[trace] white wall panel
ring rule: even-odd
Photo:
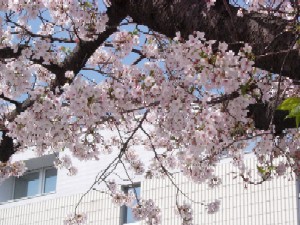
[[[179,174],[175,175],[175,181],[181,189],[196,202],[209,202],[217,199],[221,199],[221,207],[218,213],[211,215],[207,214],[204,206],[197,204],[193,204],[195,224],[202,225],[297,225],[297,200],[296,181],[286,179],[281,177],[265,182],[260,185],[248,185],[247,189],[244,188],[244,184],[240,178],[234,179],[231,171],[235,170],[231,164],[227,163],[220,163],[217,168],[216,173],[222,177],[223,183],[218,187],[214,189],[208,189],[207,184],[195,184]],[[8,203],[0,206],[0,225],[30,225],[34,224],[53,225],[61,225],[63,220],[67,214],[74,212],[75,206],[82,194],[72,194],[74,192],[81,192],[86,191],[86,186],[80,187],[82,183],[90,184],[94,178],[96,170],[98,172],[101,167],[100,162],[90,162],[90,164],[78,178],[71,180],[64,176],[60,177],[60,182],[56,194],[52,195],[14,202]],[[146,180],[142,182],[141,195],[143,199],[152,199],[158,204],[162,211],[162,225],[180,225],[180,220],[179,216],[175,214],[175,199],[176,189],[167,178],[159,179]],[[93,225],[120,225],[120,208],[113,205],[109,196],[92,190],[83,200],[78,209],[88,214],[88,224]],[[249,158],[246,164],[256,169],[256,163],[253,159]],[[188,201],[184,196],[179,195],[179,202]],[[66,193],[71,194],[66,197]]]
[[[38,202],[29,203],[24,205],[16,206],[11,205],[11,207],[4,208],[0,209],[0,225],[30,225],[34,224],[57,225],[63,225],[63,219],[70,213],[74,212],[75,206],[79,199],[81,195],[77,194],[72,196],[60,197],[55,199],[45,200]],[[89,224],[99,224],[100,221],[104,222],[105,220],[105,225],[114,225],[119,224],[119,217],[120,211],[119,207],[114,206],[110,198],[103,194],[99,193],[92,192],[86,196],[78,208],[78,212],[85,212],[88,216],[89,220]]]
[[[208,225],[251,225],[255,224],[264,225],[278,225],[282,224],[297,225],[297,204],[296,181],[287,179],[282,177],[267,181],[260,185],[248,185],[246,189],[241,178],[233,179],[233,174],[228,173],[234,169],[231,163],[221,163],[217,169],[217,173],[223,178],[223,182],[220,187],[213,189],[208,189],[207,185],[203,184],[195,184],[180,175],[176,175],[176,182],[181,189],[186,193],[195,201],[209,202],[217,199],[221,199],[221,207],[218,213],[211,215],[207,214],[204,206],[193,204],[195,224]],[[169,199],[172,194],[174,197],[176,192],[174,188],[169,188],[170,182],[164,178],[164,184],[165,188],[162,188],[162,179],[158,180],[147,180],[143,182],[142,195],[144,199],[152,198],[162,208],[162,224],[179,224],[179,216],[175,214],[175,199],[172,203]],[[248,158],[245,163],[252,168],[256,168],[256,161],[252,158]],[[179,196],[179,203],[184,201],[189,202],[185,197]]]

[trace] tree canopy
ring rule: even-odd
[[[214,166],[224,154],[233,158],[243,180],[248,183],[260,183],[275,175],[285,175],[290,170],[298,175],[300,154],[298,126],[300,121],[299,73],[300,69],[299,36],[299,0],[260,0],[238,1],[216,0],[121,0],[102,1],[88,0],[9,0],[0,2],[0,93],[1,111],[0,178],[21,175],[25,170],[24,163],[10,161],[13,154],[31,148],[39,155],[68,151],[80,160],[101,159],[101,154],[108,154],[118,149],[118,157],[111,164],[124,162],[127,169],[149,177],[169,176],[171,170],[178,169],[195,182],[207,182],[214,186],[220,181],[214,174]],[[243,163],[244,150],[250,143],[254,144],[253,150],[258,160],[258,171],[261,175],[261,181],[251,181],[248,168]],[[157,211],[155,204],[149,200],[139,203],[134,210],[139,218],[146,218],[150,225],[160,220],[150,212]],[[144,145],[146,149],[153,152],[151,167],[145,167],[134,149],[135,145]],[[64,167],[74,174],[78,168],[74,168],[69,158],[58,154],[57,165]],[[191,215],[186,204],[177,207],[185,225],[191,223]],[[113,183],[109,183],[113,197],[120,199]],[[216,211],[219,203],[215,201],[208,206],[210,212]],[[108,138],[104,134],[106,130],[112,130],[116,134]],[[73,220],[83,220],[82,216],[78,215],[69,219],[70,224]]]

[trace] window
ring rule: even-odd
[[[121,210],[122,210],[122,224],[128,224],[137,222],[137,220],[135,220],[133,216],[132,209],[126,206],[123,206]],[[127,192],[132,191],[137,194],[137,198],[140,198],[140,183],[132,185],[124,186],[122,188],[125,193],[129,193]],[[134,205],[136,202],[135,200]]]
[[[47,169],[45,173],[45,179],[43,192],[46,193],[54,192],[56,189],[57,170],[54,168],[50,168],[52,169]]]
[[[41,194],[47,193],[54,192],[56,188],[57,170],[54,168],[44,168],[42,169],[33,171],[22,176],[18,178],[15,178],[14,190],[13,199],[19,199],[19,198],[35,196]]]
[[[17,199],[28,196],[33,196],[38,194],[39,192],[39,172],[33,172],[35,173],[30,173],[18,178],[16,178],[15,182],[14,199]]]

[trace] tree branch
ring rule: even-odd
[[[278,17],[253,12],[247,13],[242,17],[237,16],[238,8],[231,5],[224,5],[223,1],[217,1],[217,5],[207,10],[205,1],[193,0],[183,0],[173,1],[171,5],[169,0],[159,0],[155,1],[145,0],[122,0],[124,10],[132,17],[135,22],[148,26],[148,27],[169,37],[174,37],[176,32],[180,31],[182,36],[186,38],[195,31],[205,32],[206,38],[210,40],[215,40],[228,43],[249,43],[253,48],[253,52],[256,57],[255,66],[268,71],[279,74],[282,60],[282,54],[289,49],[295,40],[296,34],[290,31],[286,31],[286,28],[289,23],[288,21]],[[299,50],[294,50],[287,60],[283,75],[296,79],[300,78],[299,72],[300,63]],[[112,7],[119,7],[120,1],[112,0]],[[239,24],[235,28],[236,32],[232,32],[232,20]],[[265,52],[266,46],[268,52]]]
[[[286,76],[292,79],[296,80],[300,80],[300,50],[294,49],[292,50],[284,50],[276,52],[270,52],[266,54],[256,56],[254,62],[255,60],[255,66],[262,69],[269,71],[271,73],[275,73],[279,74],[281,70],[282,65],[283,65],[282,72],[282,76]],[[285,57],[286,55],[287,55],[286,60]]]
[[[0,98],[3,99],[3,100],[8,102],[17,106],[20,105],[20,102],[17,101],[9,98],[7,97],[2,93],[1,95],[0,93]]]

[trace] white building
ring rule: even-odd
[[[74,176],[68,176],[66,171],[53,169],[54,154],[37,158],[28,152],[15,157],[25,159],[28,171],[25,175],[19,178],[10,178],[4,181],[0,186],[0,225],[61,225],[68,214],[74,212],[76,204],[83,195],[91,186],[97,174],[109,164],[114,157],[113,155],[104,156],[98,161],[79,162],[75,160],[75,165],[80,168],[78,175]],[[222,200],[220,210],[217,214],[208,214],[204,206],[193,203],[194,215],[194,224],[201,225],[300,225],[299,216],[298,186],[297,181],[282,177],[271,180],[259,185],[250,185],[245,189],[244,184],[240,178],[232,179],[235,175],[231,172],[235,170],[228,159],[223,159],[217,167],[217,173],[222,177],[223,181],[221,185],[214,189],[208,189],[207,184],[194,184],[178,174],[175,179],[180,189],[196,202],[208,202],[218,199]],[[95,225],[120,225],[134,222],[129,210],[125,207],[118,207],[112,203],[110,196],[91,189],[79,205],[78,212],[85,212],[88,217],[88,224]],[[159,179],[145,180],[141,177],[135,177],[136,187],[141,186],[138,191],[143,199],[153,199],[158,205],[162,212],[162,225],[179,225],[181,221],[180,217],[175,213],[175,201],[176,189],[168,179]],[[248,154],[246,163],[256,169],[255,159]],[[128,188],[126,181],[118,181],[124,184],[123,189]],[[186,199],[180,194],[179,198],[182,203]],[[144,224],[142,221],[137,224]]]

